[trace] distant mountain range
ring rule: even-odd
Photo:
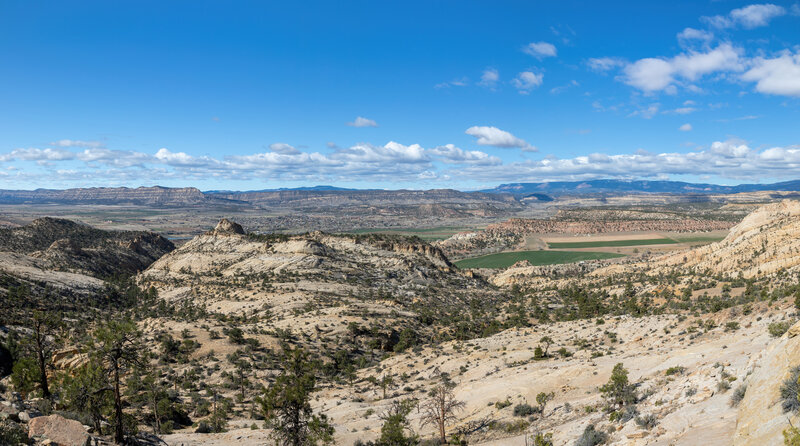
[[[503,184],[494,188],[480,191],[486,193],[507,193],[518,197],[539,194],[554,195],[631,194],[646,194],[650,193],[665,194],[732,194],[746,192],[769,191],[800,191],[800,180],[796,180],[769,184],[744,184],[732,186],[674,181],[655,181],[639,180],[635,181],[617,180],[591,180],[589,181],[526,183],[515,183]]]
[[[95,188],[16,190],[0,190],[0,204],[53,204],[130,205],[162,207],[206,206],[246,206],[251,205],[271,207],[275,206],[364,205],[414,205],[452,203],[463,205],[470,203],[490,203],[501,206],[520,205],[519,200],[553,201],[553,197],[570,195],[575,196],[638,194],[684,194],[701,195],[767,191],[800,191],[800,180],[789,181],[769,184],[744,184],[733,186],[672,181],[659,181],[591,180],[587,181],[532,183],[511,183],[484,190],[467,192],[449,189],[413,190],[351,189],[325,185],[308,187],[270,189],[251,191],[204,191],[191,187],[180,188],[154,187],[127,188],[123,187]]]

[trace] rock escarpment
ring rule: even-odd
[[[796,268],[800,263],[800,202],[788,200],[763,206],[747,216],[739,224],[732,228],[728,236],[722,241],[685,252],[668,255],[654,261],[655,265],[668,267],[677,266],[716,273],[735,275],[741,275],[746,278],[767,275],[778,271]]]

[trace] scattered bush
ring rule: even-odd
[[[602,444],[607,441],[608,436],[603,432],[595,430],[595,425],[588,425],[585,429],[581,436],[578,439],[575,444],[575,446],[594,446]]]
[[[657,417],[653,414],[644,415],[635,417],[635,421],[638,426],[644,429],[648,429],[649,430],[654,428],[658,424]]]
[[[736,388],[731,396],[729,403],[731,407],[737,407],[746,394],[747,386],[746,384],[742,384]]]
[[[779,337],[786,333],[793,323],[789,321],[784,321],[780,322],[776,322],[768,324],[768,332],[771,336],[775,337]]]
[[[790,376],[782,384],[780,389],[783,412],[797,412],[800,407],[800,400],[798,400],[798,393],[800,390],[800,383],[798,383],[798,379],[800,379],[800,365],[791,370]]]
[[[501,410],[512,405],[512,403],[507,399],[504,401],[499,401],[495,403],[495,405],[496,409]]]
[[[686,368],[683,366],[676,366],[666,369],[665,374],[666,376],[670,376],[678,374],[682,374],[685,372]]]
[[[28,444],[28,435],[24,428],[20,425],[11,421],[5,420],[0,421],[0,444],[7,445]]]
[[[515,416],[522,417],[531,415],[535,413],[535,408],[528,404],[519,404],[514,407],[513,414]]]

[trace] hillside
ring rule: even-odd
[[[224,314],[226,318],[245,318],[249,323],[240,325],[245,331],[255,333],[263,329],[286,334],[304,344],[332,354],[323,348],[326,342],[344,343],[349,323],[355,323],[363,333],[361,352],[371,351],[369,340],[377,342],[380,349],[391,351],[405,329],[411,329],[416,343],[453,330],[444,321],[470,320],[470,315],[461,313],[461,309],[472,302],[481,302],[479,306],[490,306],[493,293],[486,283],[459,272],[439,250],[418,239],[384,235],[332,235],[318,232],[295,236],[246,234],[242,226],[223,219],[215,229],[195,238],[157,261],[138,277],[144,287],[154,286],[162,297],[173,302],[187,302],[204,308],[210,313]],[[475,320],[475,331],[485,322]]]
[[[80,273],[96,277],[103,277],[119,274],[134,274],[145,269],[156,260],[174,248],[171,242],[158,234],[142,231],[105,231],[68,220],[44,217],[35,220],[26,226],[8,229],[0,229],[0,252],[6,252],[26,255],[43,261],[48,265],[47,269]]]
[[[787,200],[782,202],[765,205],[747,216],[738,224],[732,228],[728,236],[722,241],[685,252],[677,253],[654,259],[650,263],[650,268],[663,268],[678,267],[734,276],[740,275],[746,278],[765,276],[783,270],[794,270],[800,263],[800,202]]]

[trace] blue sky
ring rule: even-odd
[[[794,2],[755,3],[735,1],[605,2],[366,1],[316,2],[106,2],[37,2],[4,0],[0,8],[0,187],[17,189],[140,185],[193,186],[203,189],[254,189],[322,184],[354,187],[475,189],[510,182],[609,178],[672,179],[721,183],[766,182],[800,178],[800,6]]]

